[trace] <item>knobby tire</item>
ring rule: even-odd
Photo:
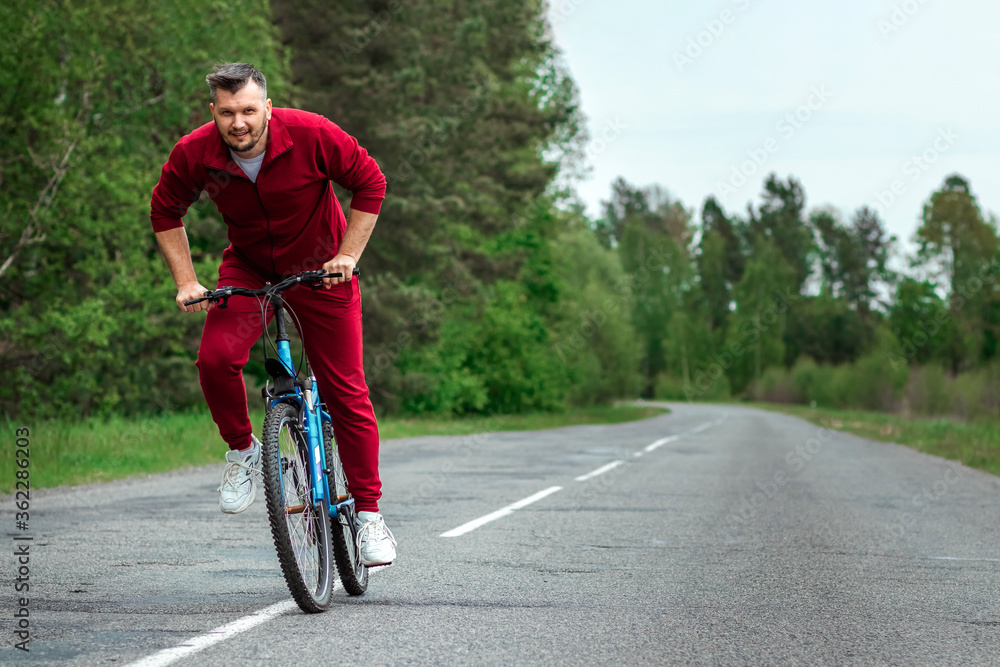
[[[308,443],[304,432],[298,430],[298,407],[283,402],[268,410],[263,429],[263,474],[267,509],[274,543],[287,586],[294,600],[303,611],[310,613],[323,612],[329,607],[333,588],[331,534],[328,499],[313,507],[311,492],[311,471],[307,455]]]

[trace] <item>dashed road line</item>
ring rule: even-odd
[[[234,636],[250,630],[270,620],[286,613],[296,608],[296,603],[290,599],[265,608],[194,638],[178,646],[164,649],[147,657],[131,663],[125,667],[164,667],[183,658],[193,655]],[[497,520],[563,489],[561,486],[553,486],[484,516],[441,534],[440,537],[456,537],[472,531],[490,522]],[[633,457],[639,457],[686,435],[696,433],[721,423],[725,419],[707,423],[681,434],[657,440],[642,451],[633,453]],[[585,481],[609,471],[623,464],[623,460],[617,460],[588,473],[575,478],[576,481]],[[964,559],[948,557],[937,557],[942,560],[1000,560],[1000,559]],[[334,583],[334,590],[342,586],[339,580]]]
[[[581,482],[598,476],[615,468],[625,462],[621,460],[617,460],[601,467],[589,473],[576,477],[575,481]]]
[[[508,515],[515,511],[540,500],[556,492],[560,491],[564,487],[558,486],[553,486],[482,517],[466,523],[458,527],[441,534],[440,537],[456,537],[467,533],[488,523]]]
[[[645,447],[643,451],[647,453],[650,453],[654,451],[658,448],[664,445],[674,441],[680,438],[680,435],[672,436],[658,440]]]
[[[486,524],[506,516],[517,510],[544,498],[558,491],[562,490],[562,486],[554,486],[479,518],[475,519],[449,531],[443,533],[438,537],[457,537],[470,532]],[[722,423],[723,419],[705,423],[683,433],[660,439],[645,447],[643,451],[633,453],[633,457],[639,457],[646,453],[651,452],[664,445],[677,440],[687,435],[697,433],[716,425]],[[582,482],[596,477],[624,464],[625,460],[616,460],[586,474],[576,477],[575,481]]]

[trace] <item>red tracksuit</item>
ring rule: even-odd
[[[273,108],[264,160],[254,184],[231,158],[229,151],[212,121],[181,139],[172,151],[151,198],[151,223],[156,233],[182,226],[182,217],[203,190],[209,194],[225,220],[231,245],[224,251],[218,284],[258,288],[285,275],[318,268],[335,256],[347,225],[330,180],[353,192],[351,208],[377,214],[385,193],[385,178],[373,158],[351,136],[322,116],[297,110]],[[379,434],[363,372],[360,290],[357,279],[316,292],[301,286],[285,292],[284,299],[299,317],[303,340],[322,395],[330,411],[341,457],[358,511],[378,511],[381,484],[378,473]],[[233,298],[226,309],[211,308],[206,318],[197,364],[206,400],[223,439],[234,449],[245,447],[252,431],[242,370],[261,331],[259,306],[254,299]]]

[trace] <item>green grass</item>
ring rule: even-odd
[[[612,424],[638,420],[661,415],[669,411],[664,408],[623,406],[601,406],[571,410],[565,413],[538,413],[519,415],[510,415],[485,418],[446,419],[434,418],[394,419],[381,420],[379,424],[381,436],[385,439],[412,437],[426,435],[462,435],[485,432],[505,431],[541,430],[574,425],[593,424]]]
[[[807,406],[752,403],[747,405],[799,417],[825,427],[848,432],[872,440],[902,444],[928,454],[959,461],[966,465],[1000,476],[1000,422],[994,421],[965,422],[951,419],[929,419],[860,411],[844,411],[818,408],[814,409]]]
[[[54,421],[4,422],[2,431],[6,436],[6,453],[0,460],[0,493],[9,493],[15,488],[15,429],[27,426],[30,430],[30,487],[34,489],[105,481],[221,462],[226,449],[207,410],[134,420],[117,419],[105,420],[92,419],[81,423]],[[386,419],[379,421],[382,439],[434,435],[460,435],[491,431],[538,430],[572,425],[619,423],[661,415],[666,411],[660,408],[623,406],[579,409],[560,414],[534,414],[462,419]],[[263,421],[263,411],[251,411],[251,419],[257,429]]]

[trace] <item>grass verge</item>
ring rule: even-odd
[[[848,432],[871,440],[896,443],[908,446],[925,453],[961,462],[966,465],[1000,476],[1000,422],[992,421],[965,422],[949,419],[925,419],[888,414],[859,411],[844,411],[795,405],[750,403],[744,405],[778,412],[802,418],[821,426]]]
[[[591,424],[613,424],[639,420],[664,414],[670,410],[648,406],[639,407],[627,406],[600,406],[570,410],[565,413],[536,413],[520,415],[508,415],[484,418],[442,419],[438,418],[391,419],[379,420],[380,432],[383,439],[401,438],[428,435],[463,435],[486,432],[542,430],[567,426]]]
[[[15,428],[29,427],[30,487],[34,489],[105,481],[221,462],[226,449],[207,410],[134,420],[117,419],[101,420],[94,419],[79,423],[52,421],[33,423],[3,422],[3,431],[7,436],[7,453],[0,460],[0,493],[12,493],[16,483]],[[578,409],[561,414],[533,414],[461,419],[380,419],[381,438],[386,439],[431,435],[460,435],[491,431],[538,430],[574,425],[620,423],[661,415],[667,411],[662,408],[621,406]],[[256,425],[263,423],[263,411],[251,411],[251,420]]]

